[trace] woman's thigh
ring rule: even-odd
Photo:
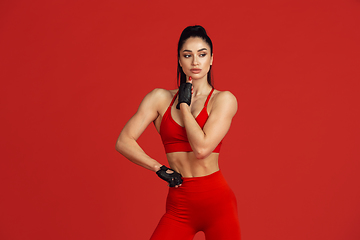
[[[211,227],[205,230],[204,231],[206,238],[206,240],[239,240],[241,239],[239,222],[237,218],[227,218],[229,219],[224,219],[221,221],[219,221]]]
[[[152,236],[149,240],[162,240],[166,239],[177,240],[191,240],[195,237],[195,233],[194,229],[190,226],[186,224],[182,223],[171,218],[166,214],[161,218],[161,219]]]

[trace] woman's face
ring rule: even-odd
[[[210,52],[210,47],[202,38],[196,37],[189,37],[184,43],[180,51],[179,63],[183,71],[187,77],[191,76],[193,80],[198,79],[207,78],[207,73],[208,73],[213,60],[212,56]]]

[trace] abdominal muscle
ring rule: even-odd
[[[175,170],[175,171],[180,173],[183,177],[187,178],[196,177],[206,176],[211,174],[217,171],[219,171],[218,160],[219,153],[212,153],[207,157],[203,159],[197,159],[193,152],[174,152],[172,153],[167,153],[167,158],[171,169]]]

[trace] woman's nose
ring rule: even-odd
[[[192,63],[194,65],[198,65],[198,60],[197,56],[194,56]]]

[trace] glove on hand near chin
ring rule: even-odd
[[[186,82],[187,83],[182,83],[179,88],[178,101],[178,103],[176,107],[178,109],[180,109],[180,105],[181,103],[185,103],[189,105],[189,107],[191,103],[192,91],[192,83]]]
[[[175,187],[176,185],[180,185],[182,182],[182,175],[179,173],[171,169],[170,169],[163,165],[156,173],[160,178],[168,182],[170,187]],[[167,170],[170,170],[174,172],[172,173],[167,173]]]

